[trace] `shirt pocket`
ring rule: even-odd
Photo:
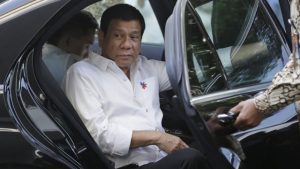
[[[136,91],[136,95],[140,102],[141,101],[145,103],[148,102],[148,103],[152,103],[153,99],[157,99],[158,91],[158,85],[157,78],[153,77],[152,77],[136,81],[135,87]]]

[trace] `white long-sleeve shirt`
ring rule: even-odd
[[[163,132],[164,130],[161,124],[162,120],[162,113],[159,102],[159,92],[171,88],[170,83],[166,71],[165,63],[160,61],[148,60],[143,56],[138,57],[135,64],[132,65],[130,71],[130,80],[120,68],[113,61],[98,55],[91,55],[89,58],[82,60],[71,66],[66,75],[65,84],[65,90],[66,94],[86,126],[88,130],[101,149],[111,161],[115,162],[115,167],[118,168],[130,164],[135,164],[142,165],[151,162],[157,161],[167,154],[154,145],[130,149],[130,144],[133,130],[158,130]]]

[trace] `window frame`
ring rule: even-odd
[[[212,100],[223,95],[226,97],[234,96],[238,92],[242,94],[252,93],[256,91],[260,91],[266,88],[271,82],[271,80],[267,82],[265,82],[252,84],[244,86],[240,86],[235,88],[229,88],[229,84],[227,84],[227,87],[229,91],[218,91],[214,93],[209,93],[204,95],[192,96],[191,91],[192,90],[188,90],[189,92],[191,103],[196,104],[200,103],[204,101],[205,102],[208,100]],[[270,20],[270,23],[273,29],[280,39],[282,46],[283,44],[284,51],[287,55],[290,53],[290,49],[287,42],[286,37],[282,35],[284,35],[282,27],[278,25],[280,23],[275,22],[271,16],[270,12],[266,6],[265,5],[267,4],[265,4],[260,1],[258,3],[264,11],[264,12]],[[196,12],[192,4],[191,5],[191,10],[193,14],[195,19],[201,21],[196,21],[199,27],[200,32],[201,31],[205,33],[202,34],[208,39],[208,42],[214,47],[212,48],[216,50],[212,41],[211,41],[209,36],[199,16]],[[219,60],[226,80],[227,82],[227,75],[223,66],[220,60],[219,58]],[[283,62],[284,64],[280,65],[282,69],[284,65],[287,62],[288,58],[286,58],[284,54],[282,57],[284,59]],[[190,88],[191,88],[189,80],[187,83],[189,89]],[[250,27],[253,24],[251,23]],[[249,90],[249,92],[246,91]]]

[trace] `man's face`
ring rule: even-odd
[[[75,54],[79,56],[86,56],[90,45],[93,44],[94,39],[95,31],[89,31],[88,34],[84,35],[80,37],[71,37],[69,42],[68,51],[69,52]]]
[[[126,69],[130,68],[130,65],[135,61],[138,56],[140,52],[141,42],[141,29],[140,22],[136,20],[129,21],[117,20],[112,20],[105,35],[102,31],[100,32],[99,36],[100,42],[101,40],[102,54],[103,56],[112,60],[122,69]]]

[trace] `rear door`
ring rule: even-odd
[[[19,130],[23,136],[32,146],[36,148],[36,158],[33,162],[41,166],[51,166],[48,168],[54,168],[63,169],[70,168],[74,169],[105,168],[113,168],[112,162],[106,159],[86,129],[75,111],[41,59],[41,50],[43,45],[48,37],[73,15],[80,10],[95,1],[91,0],[87,1],[71,0],[59,1],[37,1],[38,6],[33,6],[32,10],[26,11],[29,13],[24,13],[9,23],[14,25],[14,29],[9,32],[10,35],[17,32],[17,36],[20,33],[25,34],[23,41],[17,41],[21,44],[16,44],[14,54],[17,60],[9,71],[4,86],[4,95],[6,107]],[[27,21],[31,21],[35,20],[35,24],[27,24],[32,25],[37,29],[20,31],[23,27],[21,19]],[[18,40],[7,38],[8,42]],[[2,27],[7,26],[3,23]],[[17,51],[20,54],[16,55]]]
[[[270,83],[275,73],[281,70],[287,61],[290,54],[290,50],[288,44],[287,36],[281,24],[272,12],[272,8],[268,5],[267,1],[253,0],[239,1],[241,0],[220,0],[216,1],[206,0],[192,0],[188,1],[182,1],[178,8],[166,24],[174,27],[167,26],[166,33],[166,57],[168,72],[171,78],[172,84],[182,101],[188,118],[195,122],[198,129],[202,127],[201,122],[197,117],[198,114],[204,121],[208,121],[220,109],[227,110],[241,101],[252,97],[259,92],[265,89]],[[296,115],[295,109],[294,105],[291,105],[267,118],[257,127],[250,130],[236,133],[236,138],[240,139],[244,139],[247,133],[255,132],[274,126],[281,125],[294,120]],[[233,162],[234,158],[230,159],[232,165],[236,168],[240,166]],[[195,112],[190,109],[196,108]],[[201,132],[201,129],[196,132]],[[239,156],[241,161],[242,156]]]

